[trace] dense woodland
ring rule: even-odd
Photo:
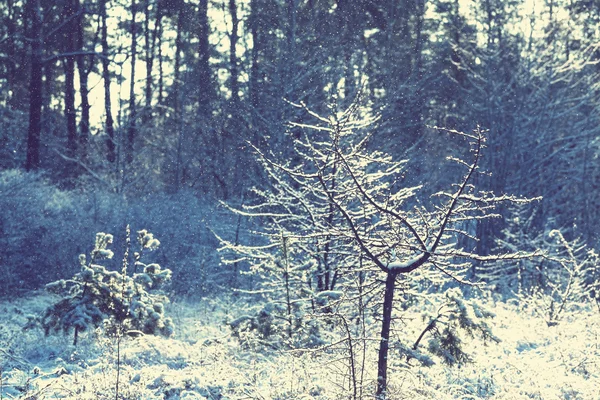
[[[532,229],[559,228],[593,246],[597,244],[598,182],[597,97],[598,27],[600,8],[595,2],[550,0],[543,2],[502,1],[301,1],[295,0],[209,1],[17,1],[9,0],[0,5],[0,54],[1,170],[18,169],[40,173],[60,190],[113,194],[129,200],[184,191],[211,205],[221,200],[240,204],[250,188],[268,186],[248,143],[284,158],[293,158],[293,142],[302,129],[289,127],[288,122],[300,123],[309,117],[306,111],[288,103],[301,103],[319,114],[328,114],[330,107],[345,108],[360,92],[378,118],[368,145],[385,151],[398,160],[406,160],[411,184],[425,183],[430,194],[453,181],[452,171],[440,167],[439,159],[454,154],[447,137],[432,133],[431,125],[468,132],[478,126],[487,131],[487,148],[480,166],[490,174],[477,176],[479,189],[530,197],[544,197],[537,205]],[[503,227],[501,221],[482,221],[477,225],[478,253],[488,254]]]
[[[500,342],[485,321],[493,315],[479,304],[482,284],[503,301],[515,300],[554,328],[575,303],[600,304],[599,234],[600,200],[600,2],[583,0],[6,0],[0,2],[0,295],[5,298],[47,286],[65,297],[36,322],[50,331],[79,333],[112,321],[106,331],[120,343],[126,330],[173,335],[173,320],[163,318],[162,296],[145,292],[171,278],[166,295],[204,300],[215,293],[243,301],[251,312],[231,316],[226,325],[241,347],[255,351],[344,347],[343,398],[390,398],[397,382],[387,376],[409,366],[462,365],[472,360],[459,334],[487,343]],[[402,325],[414,335],[407,341],[397,337],[405,310],[430,308],[423,324]],[[387,365],[392,356],[405,362]],[[117,378],[122,365],[117,353]]]

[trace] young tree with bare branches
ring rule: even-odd
[[[257,155],[272,181],[272,192],[259,192],[257,203],[236,211],[249,216],[259,216],[270,220],[266,236],[271,238],[271,247],[276,247],[282,233],[316,259],[330,255],[325,250],[335,248],[331,253],[338,257],[333,267],[338,273],[351,274],[357,270],[359,258],[374,274],[376,282],[384,282],[377,369],[377,398],[385,400],[388,387],[388,357],[393,319],[394,296],[399,276],[418,274],[419,278],[434,284],[452,279],[460,283],[472,284],[465,279],[472,262],[494,262],[535,256],[536,253],[511,253],[482,256],[459,246],[466,240],[477,240],[466,229],[471,222],[500,217],[495,210],[500,203],[529,203],[528,199],[477,191],[474,184],[485,143],[484,132],[478,127],[471,134],[441,128],[437,130],[452,137],[469,151],[461,157],[448,157],[450,171],[456,171],[456,179],[448,189],[435,194],[429,201],[418,197],[423,186],[404,187],[405,161],[394,161],[390,155],[369,148],[370,133],[366,129],[376,120],[358,98],[344,112],[332,107],[330,116],[322,117],[302,105],[297,105],[313,118],[313,123],[291,123],[294,127],[302,129],[303,135],[296,142],[296,161],[279,161],[255,147]],[[243,254],[252,260],[266,260],[262,255],[269,247],[226,246],[230,249]],[[317,261],[313,273],[318,277],[321,272]]]

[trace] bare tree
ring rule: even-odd
[[[422,186],[403,187],[405,161],[395,161],[388,154],[368,149],[370,134],[364,130],[375,120],[359,100],[355,100],[347,110],[340,112],[333,106],[331,116],[323,117],[300,105],[315,120],[314,124],[291,124],[305,132],[296,143],[297,163],[275,161],[272,157],[255,149],[273,182],[275,196],[265,196],[266,201],[245,207],[247,215],[261,216],[272,219],[272,230],[269,234],[274,239],[276,230],[282,231],[301,246],[319,239],[326,245],[337,245],[334,254],[346,256],[344,262],[338,264],[357,271],[360,257],[380,278],[375,282],[383,282],[383,305],[379,347],[376,397],[385,400],[388,387],[388,359],[396,282],[399,276],[418,273],[420,278],[433,283],[441,283],[448,279],[467,284],[466,277],[472,261],[493,262],[533,256],[537,253],[512,253],[483,256],[459,246],[465,239],[476,240],[465,228],[469,222],[501,217],[494,211],[500,203],[527,203],[531,200],[504,195],[499,197],[489,192],[479,192],[473,184],[474,177],[480,173],[479,166],[485,141],[484,132],[478,128],[471,133],[440,129],[444,133],[455,137],[468,152],[469,157],[448,157],[448,170],[456,173],[456,179],[449,189],[435,194],[426,205],[418,196]],[[311,253],[316,256],[324,254],[316,245]]]

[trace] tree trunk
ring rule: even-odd
[[[76,38],[72,31],[76,26],[74,16],[76,11],[74,1],[71,0],[65,5],[63,14],[66,20],[73,19],[67,26],[66,41],[66,56],[63,63],[65,74],[64,112],[66,121],[67,133],[67,155],[74,159],[77,155],[77,127],[75,103],[75,88],[74,84],[75,70],[75,57],[73,54],[77,49]],[[68,169],[73,172],[71,168]]]
[[[134,145],[136,134],[136,117],[137,119],[136,111],[135,88],[135,68],[137,56],[137,32],[136,21],[137,9],[136,0],[131,0],[131,12],[132,16],[131,25],[131,72],[130,77],[129,110],[129,119],[127,135],[126,152],[126,159],[127,163],[131,163],[133,161]]]
[[[78,342],[79,330],[79,328],[75,326],[74,331],[73,346],[76,346]]]
[[[179,114],[180,93],[179,92],[181,84],[181,56],[183,44],[182,38],[183,32],[183,26],[184,10],[182,6],[179,10],[177,17],[175,45],[175,55],[173,76],[174,76],[172,88],[172,97],[173,117],[177,119],[181,117]]]
[[[213,91],[210,65],[209,61],[210,57],[210,48],[209,43],[210,27],[208,19],[208,0],[200,0],[199,6],[198,19],[199,30],[198,31],[198,51],[199,57],[198,64],[199,94],[198,98],[199,106],[199,110],[202,115],[209,116],[212,108],[210,103],[213,99]]]
[[[75,63],[74,56],[67,56],[64,61],[65,79],[65,87],[64,110],[66,120],[67,132],[67,155],[70,157],[75,157],[77,150],[77,125],[76,120],[75,99],[74,76],[74,71]]]
[[[80,133],[81,157],[85,157],[87,154],[87,144],[89,140],[90,130],[90,105],[88,97],[89,92],[88,87],[88,77],[89,71],[86,64],[84,55],[78,55],[76,59],[80,84],[79,91],[81,99],[81,117],[79,127]],[[76,20],[77,28],[77,50],[82,51],[84,47],[84,32],[85,14],[82,12],[80,0],[75,0],[75,12],[80,13]],[[92,65],[94,61],[90,61],[90,65]]]
[[[296,59],[296,24],[297,0],[287,0],[287,30],[286,34],[287,48],[287,59],[285,60],[284,73],[284,92],[286,97],[289,97],[296,101],[292,93],[294,89],[293,76],[295,71]]]
[[[232,30],[230,36],[230,48],[229,52],[230,60],[230,81],[231,99],[231,103],[235,105],[239,102],[239,71],[238,60],[236,52],[236,49],[239,38],[238,34],[239,22],[237,11],[236,0],[229,0],[229,11],[232,23]]]
[[[262,43],[262,38],[260,35],[261,30],[259,25],[260,11],[257,0],[251,0],[250,7],[251,8],[249,22],[249,27],[253,45],[252,49],[249,82],[249,94],[250,104],[255,108],[259,108],[259,56]]]
[[[29,89],[29,121],[27,147],[27,155],[25,168],[29,171],[40,168],[40,159],[39,155],[40,147],[41,125],[42,93],[42,47],[43,43],[41,5],[41,0],[29,0],[27,4],[29,6],[31,15],[31,31],[30,35],[31,43],[31,75]]]
[[[164,74],[163,63],[162,44],[163,30],[162,17],[162,13],[157,19],[157,37],[158,41],[157,52],[157,56],[159,67],[159,81],[158,100],[158,104],[163,104],[164,96],[163,98],[164,90]]]
[[[116,147],[114,126],[114,122],[112,114],[111,97],[111,85],[108,55],[109,55],[109,51],[107,35],[107,23],[106,4],[107,0],[100,0],[100,12],[102,21],[101,34],[102,60],[102,76],[104,84],[104,102],[106,118],[105,121],[105,128],[108,137],[106,141],[107,149],[107,160],[113,164],[116,160]]]
[[[181,103],[182,96],[180,92],[182,87],[181,82],[181,69],[183,45],[183,38],[184,22],[183,20],[185,13],[184,7],[180,7],[177,16],[176,34],[175,43],[175,51],[174,76],[171,94],[172,100],[171,102],[173,110],[172,128],[176,136],[177,140],[174,168],[173,186],[173,191],[176,192],[180,189],[182,173],[184,133],[184,126]]]
[[[156,26],[154,30],[154,34],[151,35],[149,23],[151,17],[150,12],[150,0],[146,0],[144,10],[145,14],[144,27],[144,41],[146,70],[145,89],[145,108],[143,114],[143,124],[146,125],[152,118],[152,85],[153,81],[152,74],[154,57],[154,53],[156,34]],[[156,15],[157,20],[161,9],[161,3],[159,0],[156,5],[157,8]]]
[[[19,91],[17,87],[18,86],[17,77],[18,54],[16,45],[14,40],[8,40],[5,45],[6,47],[6,55],[8,60],[14,60],[14,61],[6,63],[6,78],[8,90],[3,95],[11,109],[19,109],[19,102],[14,100],[20,98],[17,94]],[[10,39],[17,34],[17,19],[15,9],[16,8],[13,0],[10,0],[5,3],[7,8],[5,21],[6,27],[6,33]]]
[[[386,399],[387,395],[387,378],[388,362],[389,342],[391,326],[393,305],[393,299],[397,274],[388,272],[386,277],[384,297],[383,308],[381,337],[378,359],[378,372],[376,398],[380,400]]]

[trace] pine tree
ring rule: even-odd
[[[62,299],[48,308],[42,318],[42,325],[46,334],[62,331],[65,335],[72,331],[74,335],[73,344],[77,345],[79,333],[104,325],[108,334],[116,333],[118,329],[131,333],[171,336],[173,332],[173,321],[164,315],[164,305],[169,299],[160,292],[160,288],[170,279],[171,273],[170,269],[163,269],[156,263],[145,264],[141,260],[142,252],[157,249],[161,243],[145,230],[140,230],[136,236],[141,251],[134,253],[135,267],[133,274],[129,275],[127,270],[129,248],[125,252],[122,271],[112,271],[96,262],[112,259],[114,254],[108,247],[113,241],[113,235],[100,232],[96,236],[95,245],[88,262],[84,253],[79,256],[81,271],[70,279],[53,282],[47,285],[47,289],[62,296]],[[127,227],[127,238],[129,238],[129,227]]]

